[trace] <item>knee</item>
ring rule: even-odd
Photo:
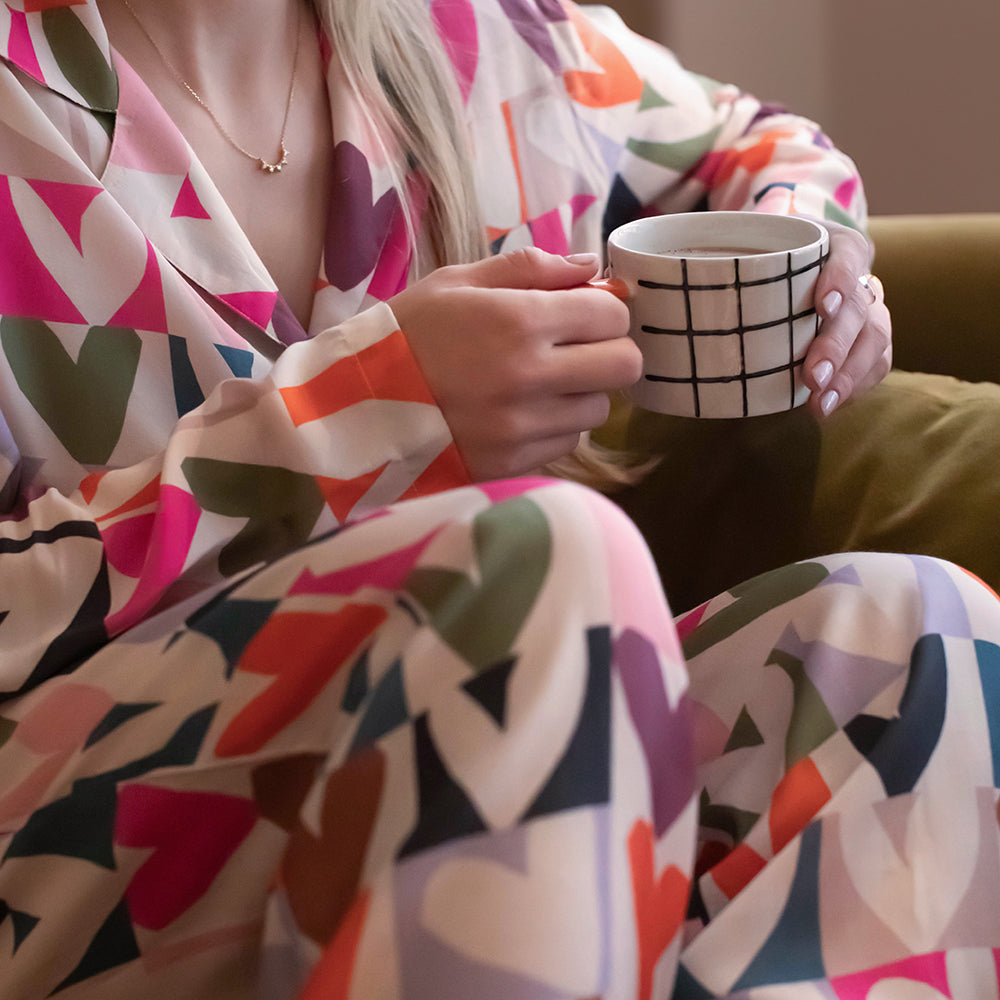
[[[557,561],[575,563],[579,572],[614,572],[617,567],[652,566],[652,558],[643,535],[628,515],[608,498],[589,487],[572,481],[553,480],[525,495],[525,499],[538,508],[545,520],[546,530],[530,538],[526,532],[523,543],[528,546],[541,543],[550,546]]]
[[[666,630],[669,616],[652,559],[639,531],[618,507],[590,488],[564,480],[536,480],[530,483],[488,484],[481,488],[490,502],[475,501],[453,509],[447,523],[406,580],[405,589],[442,629],[477,637],[477,644],[490,632],[502,633],[508,643],[528,624],[555,632],[572,622],[615,622],[630,601],[644,617],[655,617]]]

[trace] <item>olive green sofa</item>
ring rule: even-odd
[[[622,407],[598,436],[598,441],[656,461],[651,473],[614,496],[644,532],[656,558],[673,610],[681,612],[747,578],[789,562],[837,551],[879,550],[928,554],[956,561],[1000,591],[1000,375],[1000,213],[960,215],[890,216],[872,218],[870,230],[876,249],[874,269],[883,281],[894,324],[894,370],[881,386],[819,422],[803,409],[771,416],[721,421],[668,417]]]

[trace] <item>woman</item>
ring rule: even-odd
[[[582,487],[531,474],[565,457],[607,414],[606,395],[638,377],[623,304],[592,283],[605,230],[639,211],[738,207],[864,220],[857,172],[813,125],[683,72],[663,50],[555,2],[468,2],[332,4],[87,0],[7,7],[0,118],[4,208],[0,299],[5,459],[0,804],[0,995],[14,997],[636,997],[703,996],[797,982],[804,996],[860,996],[851,975],[982,984],[996,940],[992,746],[999,740],[993,654],[1000,627],[994,596],[951,565],[902,557],[835,557],[781,571],[672,621],[639,535],[606,500]],[[871,261],[865,240],[833,221],[834,249],[821,292],[827,319],[807,364],[818,414],[879,380],[889,362],[888,313],[857,283]],[[971,834],[942,839],[939,804]]]

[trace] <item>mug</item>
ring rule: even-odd
[[[814,302],[814,286],[829,253],[829,232],[819,224],[804,218],[763,213],[706,211],[648,217],[625,224],[611,233],[608,242],[608,276],[626,283],[631,320],[630,334],[643,352],[643,376],[627,393],[635,405],[662,413],[688,417],[731,418],[775,413],[802,405],[810,395],[801,378],[803,359],[820,325]]]

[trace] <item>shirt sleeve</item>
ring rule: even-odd
[[[15,694],[69,669],[154,613],[197,594],[199,604],[238,575],[307,542],[310,538],[394,501],[465,483],[469,479],[446,426],[388,305],[379,304],[313,339],[287,348],[265,377],[222,381],[202,404],[179,419],[162,451],[130,466],[93,472],[73,491],[51,488],[30,500],[18,486],[26,466],[4,421],[0,421],[0,450],[7,479],[2,495],[9,510],[0,527],[0,693]]]
[[[607,106],[598,127],[621,144],[611,196],[623,213],[690,211],[699,208],[793,213],[834,220],[864,230],[868,211],[861,179],[853,160],[835,146],[817,123],[780,107],[764,103],[732,84],[721,83],[684,68],[671,51],[630,31],[618,16],[606,8],[568,6],[567,10],[580,38],[581,58],[603,66],[605,90],[631,94],[631,99]],[[632,75],[631,86],[623,84]]]

